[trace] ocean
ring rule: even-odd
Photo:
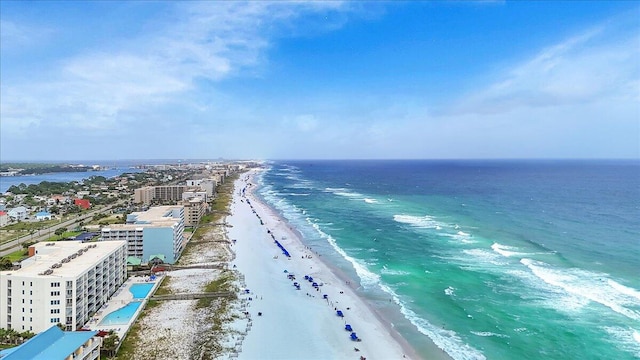
[[[424,357],[429,353],[428,338],[455,359],[640,359],[640,161],[500,161],[283,161],[268,163],[269,169],[261,174],[258,195],[304,235],[303,240],[344,276],[360,284],[357,292],[390,321],[398,332]]]

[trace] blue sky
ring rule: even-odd
[[[355,159],[420,158],[640,158],[640,3],[623,1],[513,2],[509,1],[333,2],[113,2],[1,1],[0,12],[0,160],[89,160],[171,158]]]

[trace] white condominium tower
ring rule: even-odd
[[[60,241],[58,242],[41,242],[31,246],[29,250],[30,257],[22,261],[20,270],[0,271],[0,328],[11,329],[18,331],[30,331],[37,333],[45,330],[56,324],[63,324],[66,330],[74,330],[83,326],[89,319],[110,297],[126,279],[126,241],[83,243],[72,241]]]

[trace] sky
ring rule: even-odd
[[[0,161],[150,159],[399,159],[640,158],[640,1],[508,1],[332,2],[314,1],[245,2],[97,1],[4,1],[0,2]]]

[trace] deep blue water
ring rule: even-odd
[[[640,359],[640,161],[294,161],[270,163],[271,168],[262,175],[259,195],[300,230],[307,244],[323,254],[324,258],[361,285],[360,292],[393,323],[396,328],[420,353],[427,354],[427,336],[455,359]]]

